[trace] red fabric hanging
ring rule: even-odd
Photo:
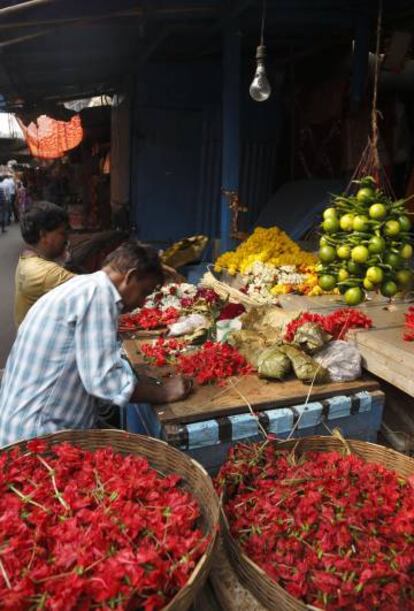
[[[42,115],[26,127],[19,118],[19,123],[24,133],[29,150],[34,157],[46,159],[55,159],[63,156],[67,151],[76,147],[82,140],[84,134],[79,115],[75,115],[67,122],[55,120],[45,115]]]

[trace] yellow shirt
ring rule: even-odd
[[[19,259],[15,276],[15,299],[14,316],[16,325],[19,326],[31,306],[43,295],[52,289],[72,278],[74,274],[68,271],[55,262],[47,260],[33,254],[22,254]]]

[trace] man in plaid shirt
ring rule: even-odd
[[[119,314],[143,305],[145,299],[163,280],[162,266],[156,252],[136,242],[126,242],[108,256],[101,271],[92,274],[75,277],[41,297],[30,310],[22,323],[8,359],[0,390],[0,446],[64,429],[93,428],[97,420],[97,405],[99,401],[110,402],[121,407],[130,402],[165,403],[185,398],[191,387],[190,383],[179,376],[171,377],[161,385],[155,385],[153,381],[140,379],[139,383],[129,364],[122,358],[120,345],[116,335]]]

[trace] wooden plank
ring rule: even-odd
[[[295,379],[282,382],[261,380],[257,376],[253,375],[242,378],[234,378],[235,387],[228,383],[224,389],[217,386],[205,386],[197,387],[192,395],[184,401],[152,407],[162,425],[169,424],[186,423],[225,416],[248,412],[247,400],[255,411],[302,404],[307,400],[310,387]],[[313,387],[309,400],[314,401],[338,395],[355,393],[363,390],[372,391],[379,389],[379,383],[372,379],[365,378],[354,382],[338,383],[330,383]]]

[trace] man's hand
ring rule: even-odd
[[[166,395],[166,399],[165,402],[169,403],[185,399],[190,393],[193,385],[191,380],[187,378],[183,378],[180,374],[167,379],[163,385],[164,391]]]

